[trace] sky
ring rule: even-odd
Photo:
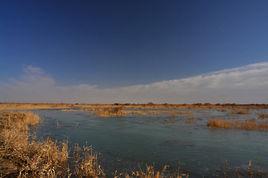
[[[200,0],[171,0],[167,1],[161,0],[88,0],[56,0],[38,1],[2,0],[0,4],[0,101],[7,102],[77,102],[100,103],[127,102],[164,102],[177,103],[210,102],[267,103],[268,99],[268,33],[268,2],[264,0],[255,1],[247,0],[226,1]]]

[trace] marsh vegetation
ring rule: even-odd
[[[217,128],[234,129],[254,130],[267,131],[268,129],[268,122],[259,122],[254,119],[250,120],[235,120],[217,119],[210,119],[207,124],[208,127]]]
[[[39,116],[31,112],[5,112],[0,114],[0,177],[51,177],[49,178],[58,177],[69,177],[72,175],[79,177],[97,177],[103,174],[99,165],[96,154],[94,154],[90,147],[84,147],[81,149],[77,144],[73,153],[75,156],[71,159],[70,159],[67,142],[61,142],[55,141],[50,138],[48,138],[42,141],[37,141],[30,132],[30,128],[40,123],[40,119]],[[74,171],[69,169],[69,164],[74,165]],[[73,160],[73,164],[69,162]]]
[[[198,177],[202,176],[227,177],[267,177],[267,171],[264,167],[268,165],[265,155],[268,146],[265,142],[268,128],[267,119],[267,105],[255,106],[244,106],[199,104],[193,105],[171,105],[167,104],[161,105],[152,104],[148,105],[125,105],[121,104],[111,105],[58,104],[54,109],[54,104],[28,104],[24,105],[16,104],[7,105],[0,107],[5,110],[0,113],[0,177],[142,177],[146,178],[157,177]],[[34,112],[22,111],[18,112],[13,110],[29,110],[32,105]],[[225,166],[225,160],[230,160],[231,165]],[[91,147],[87,144],[92,144],[95,149]],[[207,126],[215,128],[210,130]],[[218,152],[222,154],[219,158]]]

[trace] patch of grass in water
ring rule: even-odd
[[[209,119],[207,125],[208,127],[217,128],[234,129],[254,130],[268,131],[268,123],[266,122],[258,122],[255,120],[243,120],[245,121],[239,120],[235,120],[217,119]]]

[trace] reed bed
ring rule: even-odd
[[[40,123],[40,118],[36,114],[28,112],[24,113],[18,112],[5,112],[0,114],[0,177],[36,178],[34,177],[44,178],[69,177],[74,174],[77,177],[99,177],[99,173],[100,167],[96,155],[88,151],[90,147],[85,147],[81,150],[76,150],[75,154],[81,156],[70,159],[67,142],[58,142],[48,138],[43,141],[38,141],[30,136],[30,127],[34,126]],[[76,169],[72,170],[69,169],[69,165],[75,165]]]
[[[176,117],[179,116],[188,116],[188,117],[192,116],[192,112],[191,110],[187,110],[167,109],[163,109],[155,108],[157,109],[147,108],[139,108],[137,109],[120,106],[97,106],[99,107],[85,108],[83,109],[86,111],[88,111],[92,113],[101,118],[116,117],[137,117],[156,116]]]
[[[219,104],[221,103],[216,104],[206,103],[184,104],[171,104],[165,103],[161,104],[151,103],[144,104],[126,103],[104,104],[96,104],[68,103],[0,103],[0,110],[24,110],[45,109],[73,109],[88,110],[105,107],[122,107],[130,109],[206,109],[227,110],[238,110],[242,109],[246,110],[251,109],[268,109],[268,104],[239,104],[231,103]]]
[[[129,178],[190,178],[190,173],[187,171],[183,170],[179,170],[179,169],[174,171],[169,169],[171,167],[167,166],[167,165],[160,169],[156,169],[155,167],[151,165],[147,165],[145,168],[145,169],[134,170],[129,173],[119,173],[115,172],[114,177],[115,178],[124,178],[122,177]]]
[[[100,165],[99,162],[97,152],[96,154],[92,148],[93,147],[85,146],[81,148],[77,143],[74,147],[73,155],[74,165],[74,175],[77,177],[105,177],[105,175],[104,171]]]
[[[268,123],[266,122],[258,122],[255,120],[235,120],[217,119],[210,119],[207,124],[208,127],[217,128],[234,129],[254,130],[268,131]]]
[[[30,138],[29,127],[37,125],[40,121],[40,118],[36,114],[29,112],[24,113],[16,112],[6,112],[1,114],[0,119],[1,126],[0,133],[0,171],[2,177],[52,177],[63,176],[66,171],[66,167],[68,156],[68,147],[66,143],[58,144],[50,139],[47,139],[42,142],[38,142],[35,140]]]
[[[97,108],[93,110],[98,117],[122,117],[126,115],[125,111],[124,113],[123,111],[123,107],[100,107],[102,108]]]

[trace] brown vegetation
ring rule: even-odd
[[[59,146],[54,142],[50,139],[48,139],[43,142],[38,142],[30,138],[29,137],[29,126],[34,126],[40,122],[40,118],[36,115],[32,113],[24,113],[12,112],[10,113],[2,113],[0,117],[1,124],[0,137],[0,141],[1,145],[0,150],[0,168],[1,176],[26,177],[53,177],[60,176],[67,170],[64,170],[66,166],[68,156],[67,145],[66,143],[63,143]]]
[[[30,137],[29,127],[36,125],[40,122],[40,118],[36,115],[29,112],[25,113],[13,112],[0,113],[0,177],[48,177],[52,178],[61,177],[70,177],[72,174],[78,177],[98,177],[99,173],[97,172],[100,168],[98,164],[97,157],[91,152],[87,152],[88,148],[84,146],[83,150],[76,150],[76,154],[80,154],[79,160],[73,159],[76,164],[76,170],[73,174],[69,169],[69,156],[67,143],[63,142],[56,142],[49,138],[41,142],[37,141],[33,138]]]
[[[208,127],[217,128],[227,128],[225,129],[233,128],[237,129],[252,130],[268,130],[268,123],[260,122],[255,121],[257,120],[244,120],[246,121],[239,120],[235,120],[217,119],[212,119],[208,121],[207,125]]]
[[[150,109],[179,109],[177,108],[186,109],[211,109],[224,110],[229,109],[227,110],[248,109],[268,109],[268,104],[237,104],[233,103],[217,104],[204,103],[186,104],[170,104],[166,103],[160,104],[149,103],[145,104],[139,104],[127,103],[123,104],[119,103],[111,104],[81,104],[77,103],[73,104],[69,103],[0,103],[0,110],[23,110],[32,109],[30,110],[37,109],[77,109],[86,110],[94,108],[111,107],[115,107],[113,106],[135,109],[143,108]]]
[[[99,162],[97,154],[93,151],[92,147],[84,146],[82,149],[77,143],[74,148],[73,156],[75,169],[74,171],[74,175],[78,177],[101,177],[105,176],[105,174],[103,170],[99,164]]]
[[[164,166],[163,169],[157,170],[152,166],[150,165],[145,167],[147,168],[145,170],[139,169],[141,170],[132,171],[129,175],[128,173],[119,175],[115,175],[114,178],[123,177],[128,178],[132,177],[143,178],[164,178],[168,177],[173,178],[188,178],[190,177],[190,173],[185,171],[177,171],[172,173],[167,170],[169,166]]]
[[[49,103],[0,103],[0,110],[26,110],[43,109],[63,109],[75,107],[75,105],[71,104],[57,103],[53,104]]]
[[[123,111],[123,107],[105,107],[101,108],[96,108],[94,111],[97,116],[102,117],[120,117],[125,116],[125,113]]]
[[[122,106],[114,105],[108,106],[110,105],[98,105],[100,106],[84,107],[83,110],[84,110],[92,113],[99,117],[105,117],[103,118],[112,117],[123,117],[127,116],[134,117],[153,116],[165,116],[169,117],[186,116],[192,116],[192,111],[190,110],[181,110],[170,108],[171,109],[161,108],[133,108]]]

